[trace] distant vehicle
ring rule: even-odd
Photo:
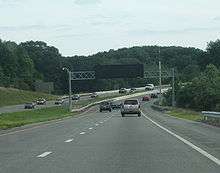
[[[127,92],[126,88],[120,88],[119,93],[119,94],[123,94],[127,93]]]
[[[45,105],[46,103],[46,99],[42,98],[40,98],[36,101],[37,105]]]
[[[24,109],[34,109],[36,105],[35,103],[31,102],[32,103],[27,103],[24,105]]]
[[[158,98],[158,95],[155,93],[153,93],[149,96],[151,96],[151,98]]]
[[[123,118],[125,114],[138,114],[139,118],[141,116],[140,105],[139,101],[136,99],[128,99],[130,100],[125,100],[123,104],[121,110],[121,114]]]
[[[64,103],[64,99],[60,98],[59,98],[55,100],[55,104],[58,105],[63,104]]]
[[[145,86],[145,90],[149,91],[150,90],[154,90],[154,88],[155,88],[153,84],[148,84]]]
[[[111,112],[112,110],[110,102],[102,102],[100,105],[100,112],[104,111],[108,111]]]
[[[134,93],[136,90],[136,88],[131,88],[129,91],[129,93]]]
[[[112,102],[111,103],[111,108],[114,109],[120,109],[122,105],[122,103],[114,101]]]
[[[72,96],[72,100],[79,100],[80,99],[80,95],[78,94],[76,94]]]
[[[150,101],[150,96],[147,95],[143,97],[142,100],[143,101]]]
[[[99,97],[97,96],[99,95],[95,92],[93,93],[92,93],[90,97],[93,98]]]

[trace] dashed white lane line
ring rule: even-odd
[[[69,143],[73,141],[73,139],[69,139],[65,141],[65,143]]]
[[[85,133],[86,132],[81,132],[80,135],[84,135]]]
[[[92,130],[94,128],[90,127],[89,130]]]
[[[220,160],[207,152],[200,148],[195,145],[187,140],[178,135],[173,132],[169,130],[157,123],[147,116],[142,112],[143,116],[157,126],[171,135],[175,137],[187,145],[209,159],[215,163],[220,166]]]
[[[45,152],[37,156],[39,158],[43,158],[52,153],[53,152]]]

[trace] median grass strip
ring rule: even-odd
[[[45,98],[47,100],[55,100],[58,96],[42,93],[37,92],[29,91],[20,90],[12,88],[8,88],[0,87],[0,107],[5,106],[20,104],[24,104],[26,102],[31,102],[37,100],[39,98]]]
[[[69,113],[67,109],[60,107],[52,107],[50,108],[39,109],[33,110],[20,112],[10,113],[4,113],[0,115],[0,129],[6,129],[21,126],[28,124],[52,120],[56,119],[60,119],[74,114],[70,113]]]
[[[167,112],[170,115],[176,117],[190,120],[195,121],[201,121],[203,120],[203,116],[201,116],[201,114],[197,112],[190,110],[183,109],[179,108],[171,108],[171,110]]]

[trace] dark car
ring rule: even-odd
[[[129,91],[129,93],[134,93],[136,90],[136,88],[131,88]]]
[[[158,95],[155,93],[153,93],[149,96],[151,96],[151,98],[158,98]]]
[[[122,105],[122,103],[118,102],[114,102],[116,101],[109,103],[111,104],[111,108],[114,109],[120,109]]]
[[[104,111],[108,111],[111,112],[112,110],[111,103],[109,102],[102,102],[100,105],[100,112]]]
[[[119,94],[123,94],[127,93],[127,90],[124,88],[120,88],[119,93]]]
[[[42,98],[40,98],[36,101],[37,105],[45,105],[46,103],[46,99]]]
[[[98,96],[98,94],[94,92],[95,93],[92,93],[90,97],[93,98],[99,97]]]
[[[80,95],[76,94],[72,96],[72,100],[79,100],[80,99]]]
[[[142,100],[143,101],[150,101],[150,96],[147,95],[143,97]]]
[[[24,109],[34,109],[36,104],[32,102],[33,103],[27,103],[24,105]]]

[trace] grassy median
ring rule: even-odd
[[[6,129],[14,127],[22,126],[28,124],[29,124],[46,121],[57,119],[60,119],[71,115],[73,114],[69,113],[67,109],[60,107],[52,107],[50,108],[46,108],[33,110],[20,112],[8,113],[4,113],[0,115],[0,129]]]

